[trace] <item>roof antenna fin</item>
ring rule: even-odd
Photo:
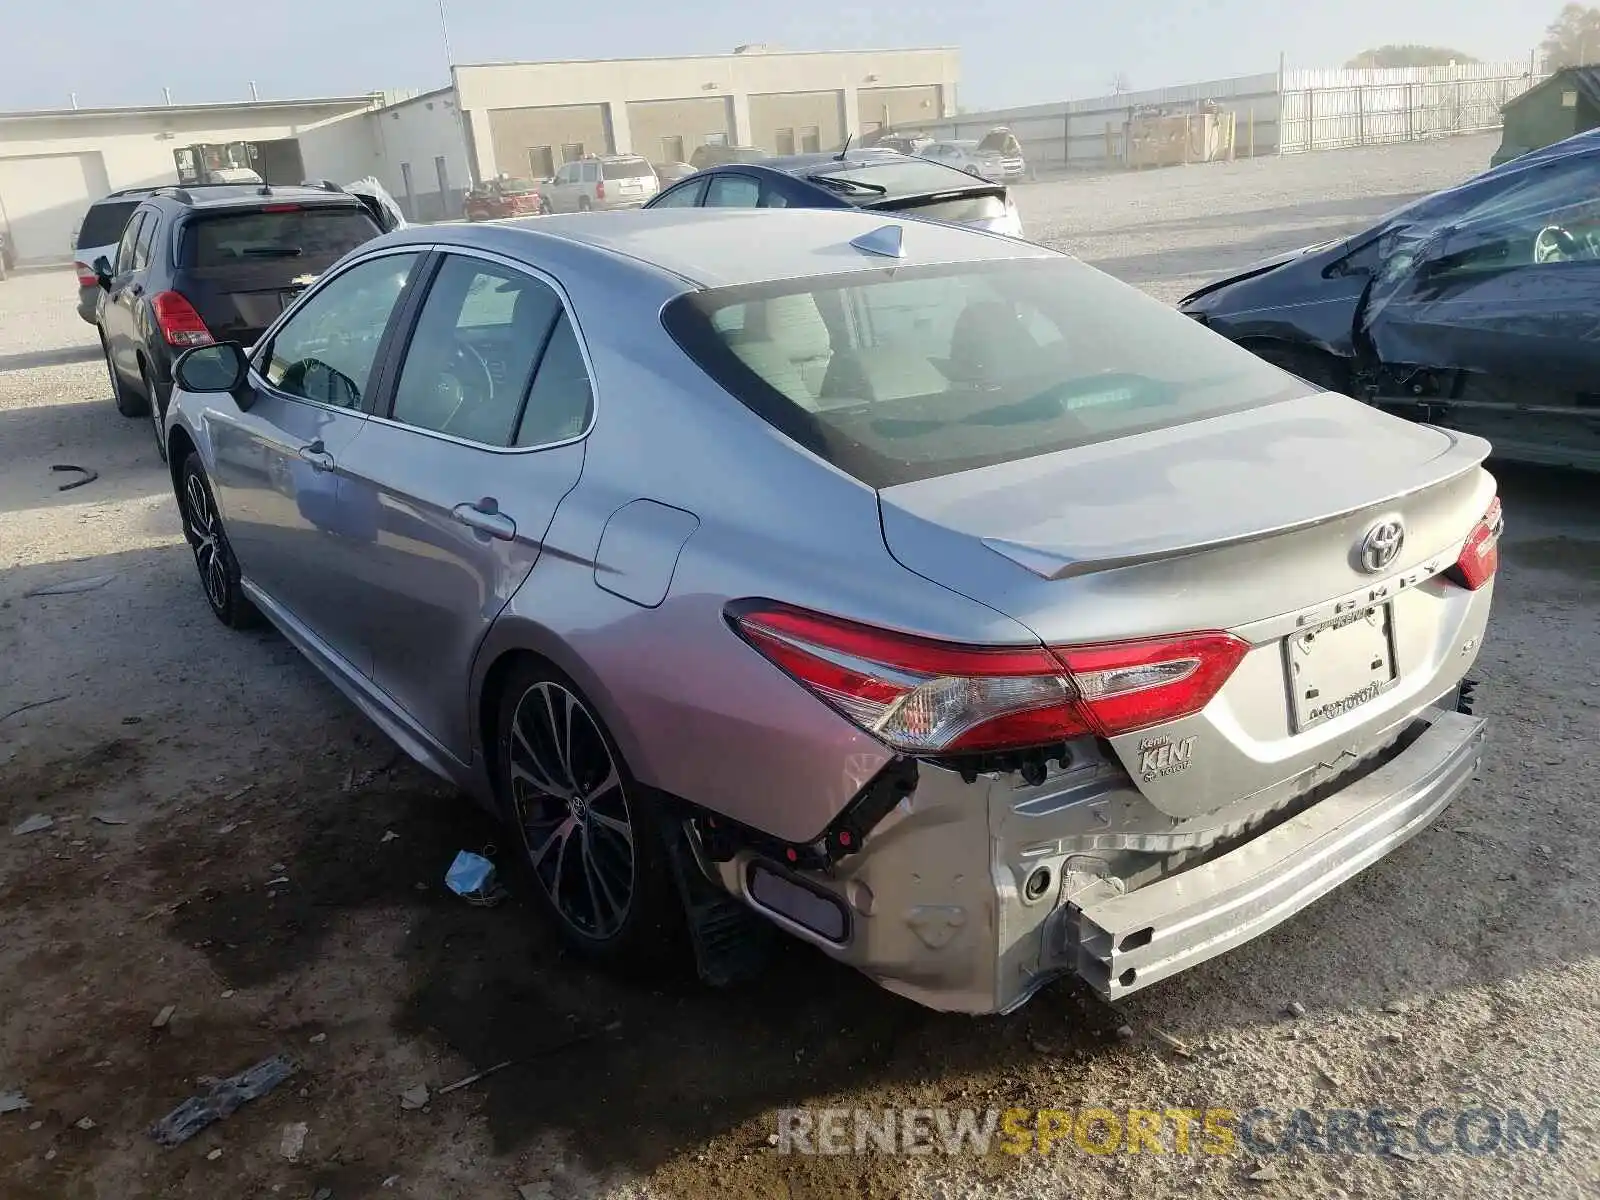
[[[900,258],[904,257],[903,239],[903,227],[897,224],[888,224],[861,235],[849,242],[852,247],[862,252],[887,257]]]

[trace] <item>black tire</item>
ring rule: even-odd
[[[184,459],[179,472],[180,511],[185,535],[193,552],[203,591],[214,616],[231,629],[247,629],[258,621],[260,615],[243,593],[239,570],[198,455],[191,453]]]
[[[632,974],[669,965],[684,949],[682,905],[658,813],[629,770],[611,734],[574,682],[546,663],[529,658],[513,667],[500,694],[496,725],[495,778],[500,810],[513,828],[537,902],[568,947],[585,958],[612,969]],[[556,774],[562,749],[548,736],[553,728],[568,728],[566,780]],[[625,902],[620,900],[624,880],[629,888]]]
[[[592,207],[591,202],[588,196],[584,196],[579,198],[578,207],[578,211],[583,212],[591,211]]]
[[[165,439],[164,422],[165,413],[158,387],[147,363],[141,367],[141,383],[147,400],[159,457],[164,464],[168,461],[168,452]]]
[[[149,414],[148,401],[146,397],[130,389],[122,380],[112,363],[109,349],[102,330],[100,337],[104,357],[112,390],[112,397],[120,415],[129,418],[145,417]]]

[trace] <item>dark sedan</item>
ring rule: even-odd
[[[806,154],[710,167],[665,190],[644,207],[653,209],[666,207],[861,208],[960,224],[1021,238],[1021,219],[1005,184],[983,180],[944,165],[883,150],[861,149],[834,154]]]
[[[1260,356],[1320,386],[1356,396],[1415,419],[1490,437],[1502,458],[1600,470],[1600,323],[1600,131],[1593,131],[1507,162],[1456,187],[1413,201],[1359,234],[1275,256],[1195,291],[1179,303],[1181,310]]]

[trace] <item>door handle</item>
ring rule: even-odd
[[[454,519],[478,532],[500,540],[512,540],[517,532],[514,520],[500,511],[496,499],[492,497],[485,497],[474,503],[459,503],[451,510]]]
[[[318,439],[310,444],[300,447],[297,453],[298,457],[318,471],[331,471],[335,464],[333,456],[326,451],[322,440]]]

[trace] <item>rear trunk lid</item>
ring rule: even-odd
[[[1442,580],[1493,494],[1493,480],[1479,467],[1490,447],[1479,438],[1397,420],[1335,393],[1321,394],[983,468],[886,487],[879,492],[885,544],[907,568],[1018,619],[1051,646],[1108,642],[1203,630],[1233,630],[1253,647],[1206,710],[1182,721],[1113,738],[1113,746],[1151,801],[1179,820],[1207,813],[1374,752],[1411,713],[1449,687],[1469,662],[1457,648],[1480,639],[1487,598]],[[1378,567],[1362,552],[1371,531],[1398,518],[1405,533],[1398,554]]]

